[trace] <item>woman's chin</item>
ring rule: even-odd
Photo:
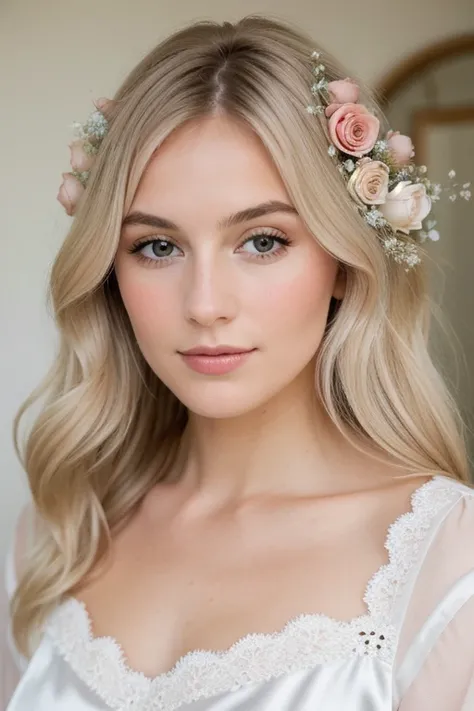
[[[255,388],[249,384],[247,388],[243,383],[238,384],[221,384],[213,383],[210,387],[200,388],[190,388],[182,391],[174,390],[176,396],[191,413],[207,418],[220,419],[235,418],[249,413],[267,402],[274,393],[256,392]]]

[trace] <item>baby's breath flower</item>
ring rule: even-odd
[[[377,153],[382,153],[388,150],[388,143],[386,140],[380,139],[375,143],[374,148],[373,150]]]
[[[383,215],[380,211],[373,207],[369,210],[364,213],[365,220],[371,227],[378,228],[384,227],[388,224]]]
[[[324,77],[317,82],[312,85],[312,93],[315,94],[327,89],[328,83],[328,82]]]
[[[442,187],[440,184],[436,183],[430,183],[430,196],[433,201],[438,201],[440,198],[442,191]]]
[[[84,187],[86,186],[90,173],[90,171],[81,171],[83,172],[77,171],[72,171],[72,173],[81,183]]]
[[[98,150],[98,146],[94,145],[87,141],[85,141],[83,145],[83,149],[86,153],[90,155],[94,155],[97,154]]]
[[[422,262],[415,244],[404,242],[404,241],[394,236],[383,239],[382,244],[386,253],[398,263],[407,265],[405,272]]]
[[[308,113],[309,113],[313,115],[320,115],[324,113],[324,107],[321,105],[308,105],[306,109]]]

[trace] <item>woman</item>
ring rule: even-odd
[[[169,37],[137,65],[111,102],[103,100],[72,146],[72,172],[66,175],[58,198],[75,219],[51,273],[51,297],[61,339],[58,356],[41,393],[48,396],[23,450],[33,504],[21,517],[6,574],[11,606],[11,647],[23,673],[7,711],[166,710],[185,708],[195,711],[308,709],[373,711],[472,708],[474,651],[469,628],[474,620],[474,502],[457,412],[427,353],[427,300],[421,242],[435,189],[413,164],[410,139],[384,130],[369,97],[302,33],[283,23],[250,16],[235,24],[197,23]]]

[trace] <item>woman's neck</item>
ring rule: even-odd
[[[311,374],[311,383],[308,377],[295,380],[283,391],[260,407],[234,418],[210,419],[191,413],[182,442],[183,452],[180,485],[190,493],[210,501],[227,503],[265,496],[308,496],[345,490],[349,483],[357,488],[357,470],[366,471],[368,455],[358,452],[338,430],[314,395],[314,385]]]

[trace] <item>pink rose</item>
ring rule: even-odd
[[[341,106],[331,113],[331,105],[326,110],[326,115],[330,116],[328,126],[331,141],[338,149],[349,155],[360,158],[371,151],[377,141],[380,125],[378,118],[371,114],[366,107],[352,102]]]
[[[84,188],[80,181],[72,173],[62,173],[63,181],[59,189],[57,197],[58,200],[65,209],[67,214],[71,216],[75,213],[78,202],[84,191]]]
[[[107,113],[111,112],[117,102],[109,99],[105,97],[101,97],[93,102],[97,109],[107,117]]]
[[[418,230],[422,228],[422,222],[427,216],[431,209],[431,201],[426,192],[425,186],[421,184],[415,184],[408,181],[400,181],[393,190],[388,193],[385,203],[379,207],[380,211],[395,231],[397,231],[407,234],[413,230]]]
[[[400,132],[388,131],[386,138],[389,149],[396,164],[400,166],[405,165],[410,162],[410,160],[414,155],[414,147],[410,137],[400,134]]]
[[[356,82],[349,78],[329,82],[327,89],[330,95],[331,103],[339,104],[340,105],[348,103],[357,103],[359,98],[360,90]]]
[[[83,172],[90,170],[94,162],[95,157],[93,154],[86,152],[85,147],[86,141],[82,139],[79,139],[72,142],[69,146],[71,151],[70,162],[71,166],[74,171]]]
[[[369,158],[362,158],[358,163],[348,182],[348,189],[351,196],[354,200],[360,204],[367,205],[380,205],[384,203],[388,194],[389,168],[383,163],[379,161],[374,161]]]

